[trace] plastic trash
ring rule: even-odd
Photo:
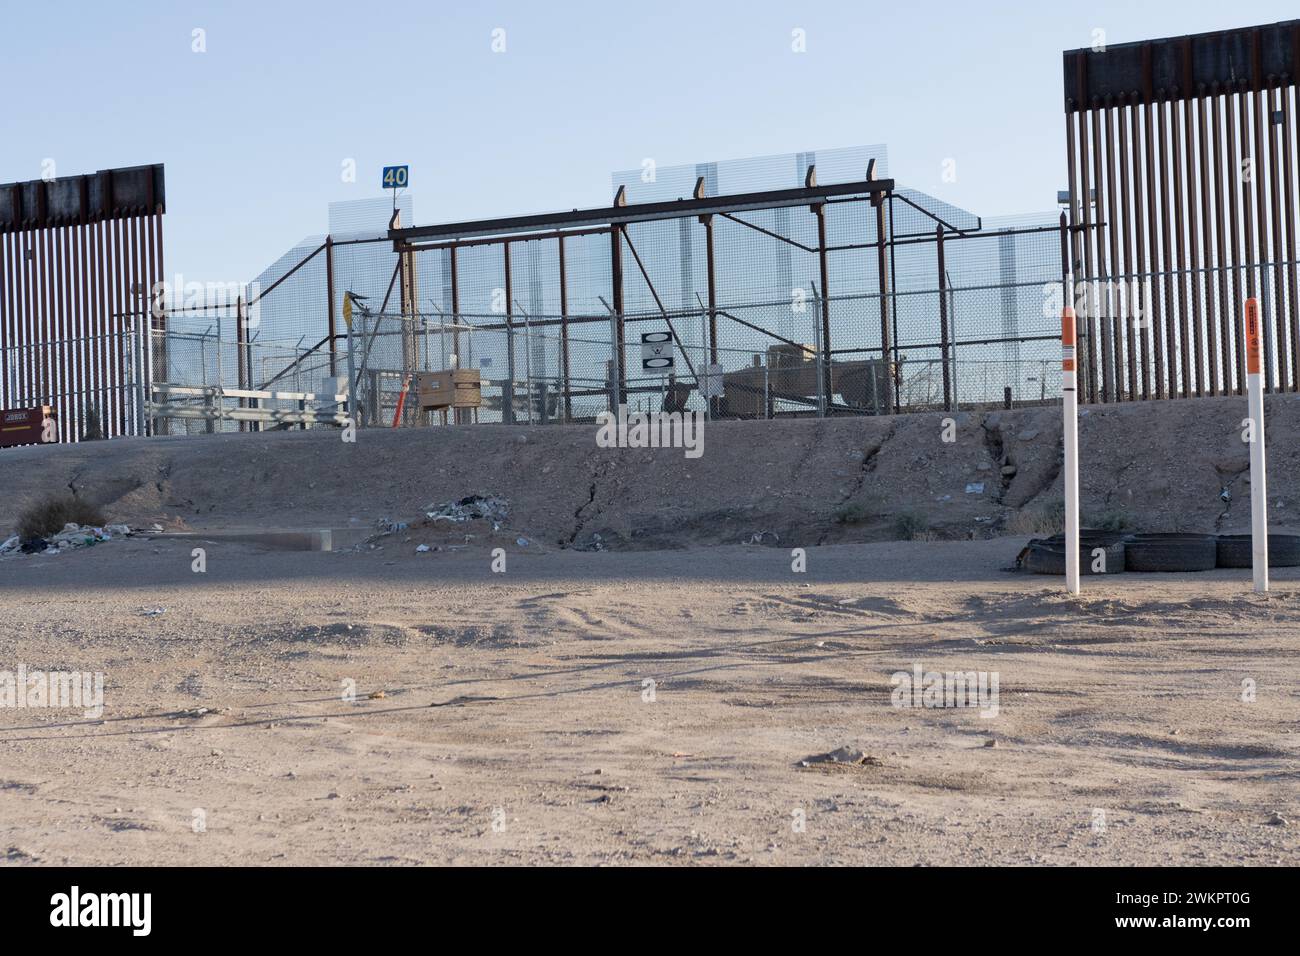
[[[495,528],[509,516],[509,503],[507,499],[494,495],[471,495],[456,501],[439,505],[431,504],[425,507],[426,517],[434,521],[450,521],[458,523],[471,520],[482,519],[491,521]]]

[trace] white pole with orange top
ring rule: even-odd
[[[1064,539],[1066,579],[1067,591],[1072,594],[1080,594],[1079,489],[1077,393],[1076,386],[1076,324],[1074,310],[1067,306],[1062,311],[1062,359],[1063,421],[1065,521]]]
[[[1253,296],[1247,299],[1245,307],[1246,359],[1247,372],[1250,449],[1250,469],[1253,579],[1255,592],[1263,593],[1269,590],[1268,565],[1267,504],[1263,388],[1261,380],[1261,365],[1262,351],[1258,301]]]

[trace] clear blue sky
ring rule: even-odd
[[[48,157],[62,176],[115,166],[160,162],[167,164],[167,269],[198,281],[247,281],[305,234],[325,232],[329,201],[378,196],[381,165],[410,163],[417,220],[428,222],[607,203],[610,171],[638,167],[647,156],[662,165],[880,142],[889,144],[891,173],[899,181],[986,216],[1051,209],[1064,177],[1060,51],[1090,45],[1099,27],[1111,43],[1273,22],[1298,15],[1296,4],[1272,0],[1063,3],[1051,2],[707,2],[337,2],[36,2],[1,0],[0,182],[38,178]],[[356,159],[357,182],[341,182],[342,162]],[[956,183],[942,182],[942,162],[956,159]],[[191,52],[196,27],[206,31],[206,53]],[[795,28],[806,32],[806,53],[790,49]],[[491,50],[496,28],[505,29],[506,52]]]

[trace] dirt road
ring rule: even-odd
[[[0,558],[0,669],[100,671],[106,680],[102,717],[71,710],[0,709],[0,859],[13,863],[452,863],[1293,864],[1297,863],[1300,572],[1278,571],[1273,595],[1250,595],[1245,572],[1125,576],[1087,585],[1081,601],[1063,596],[1059,580],[1004,574],[1019,541],[905,542],[809,548],[806,573],[792,572],[789,549],[756,545],[594,554],[509,543],[505,573],[493,573],[486,541],[460,552],[414,553],[420,533],[387,537],[378,549],[343,553],[266,552],[244,544],[207,545],[205,573],[192,571],[191,543],[127,539],[60,556]],[[971,709],[893,706],[891,675],[921,669],[998,675],[997,716]],[[862,765],[801,762],[845,745],[872,758]]]

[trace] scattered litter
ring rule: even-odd
[[[165,607],[159,606],[146,608],[141,609],[141,616],[158,616],[165,613]]]
[[[421,544],[415,549],[416,553],[423,553],[428,552],[432,549],[426,544]]]
[[[373,692],[368,695],[368,699],[384,699],[388,696],[384,690],[378,690]]]
[[[516,544],[521,547],[525,547],[529,546],[530,542],[528,538],[520,536],[516,540]]]
[[[985,482],[971,482],[966,485],[965,492],[967,494],[983,494],[985,490]]]
[[[775,544],[780,544],[780,537],[777,533],[768,531],[758,531],[751,534],[747,543],[752,544],[762,545],[767,543],[769,539]]]
[[[602,536],[598,533],[593,533],[587,542],[583,543],[576,543],[572,546],[574,550],[584,552],[597,552],[604,551],[605,547]]]
[[[17,551],[25,554],[44,553],[56,555],[63,551],[92,546],[119,537],[125,537],[134,533],[128,526],[120,524],[108,525],[103,527],[83,526],[68,522],[60,532],[47,538],[34,535],[22,540],[17,534],[0,544],[0,554],[7,554]]]
[[[982,745],[986,748],[998,748],[998,743],[996,739],[989,739]]]
[[[509,503],[507,499],[494,495],[471,495],[457,501],[438,505],[428,505],[425,510],[427,518],[433,521],[450,521],[458,523],[478,519],[491,520],[495,529],[509,516]]]
[[[1226,503],[1231,502],[1231,493],[1228,487],[1223,487],[1219,495],[1220,500]]]
[[[180,711],[175,714],[176,717],[191,718],[196,718],[204,716],[210,712],[209,708],[205,707],[198,707]]]
[[[407,523],[394,521],[387,518],[379,518],[375,525],[379,529],[381,534],[386,535],[401,532],[407,530],[409,526]]]
[[[1274,812],[1268,822],[1269,825],[1286,827],[1289,826],[1289,820],[1280,814],[1281,813]]]
[[[952,494],[944,494],[946,495],[939,496],[936,500],[940,502],[947,502],[952,500]]]
[[[807,767],[817,764],[831,764],[845,766],[882,766],[883,762],[877,757],[871,756],[856,748],[845,745],[828,753],[810,756],[800,761],[798,766]]]

